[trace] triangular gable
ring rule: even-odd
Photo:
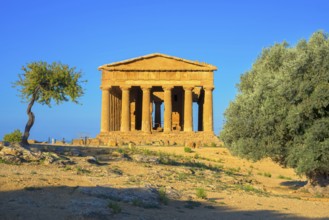
[[[157,53],[151,54],[131,59],[113,63],[103,65],[98,68],[99,70],[120,71],[214,71],[218,69],[215,66],[208,64],[195,61],[191,61],[176,57]]]

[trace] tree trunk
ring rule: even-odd
[[[316,186],[325,187],[329,185],[329,174],[327,173],[317,172],[316,171],[306,174],[307,177],[311,186]]]
[[[32,96],[32,97],[27,109],[28,121],[25,127],[25,129],[24,133],[22,137],[21,143],[23,146],[27,146],[29,145],[28,140],[30,130],[34,123],[35,119],[34,113],[31,110],[36,98],[36,95],[38,91],[38,89],[36,89]]]

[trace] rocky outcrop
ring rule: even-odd
[[[41,163],[48,165],[49,164],[65,165],[70,164],[75,163],[68,158],[61,156],[57,155],[56,153],[46,152],[42,152],[38,150],[34,149],[33,150],[26,148],[22,147],[19,143],[14,143],[7,146],[0,146],[0,160],[5,163],[12,164],[20,164],[24,162],[28,162]]]
[[[156,156],[145,155],[139,154],[134,155],[130,156],[132,157],[133,161],[145,163],[158,164],[160,163],[160,158]]]
[[[151,187],[141,188],[134,188],[122,189],[122,190],[109,187],[104,187],[99,186],[95,187],[79,187],[78,190],[80,192],[87,195],[103,199],[110,199],[110,200],[126,202],[131,203],[137,203],[146,208],[156,207],[160,207],[159,194],[157,190],[157,189]]]

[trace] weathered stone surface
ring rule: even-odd
[[[122,145],[123,147],[123,142],[124,141],[121,140],[117,141],[117,146],[121,147]]]
[[[203,144],[202,143],[201,141],[197,141],[196,143],[195,141],[195,148],[201,148]]]
[[[211,146],[213,142],[217,146],[221,146],[221,142],[215,135],[202,132],[192,133],[184,132],[166,133],[162,133],[164,132],[158,133],[146,134],[142,132],[136,131],[133,131],[124,133],[118,132],[110,132],[106,134],[99,135],[96,139],[99,138],[106,143],[112,139],[121,139],[128,143],[132,142],[141,146],[146,145],[149,143],[162,141],[164,146],[171,146],[175,145],[180,146],[185,146],[186,143],[192,141],[196,143],[200,141],[201,147],[206,146]]]
[[[136,146],[134,143],[130,142],[128,145],[128,148],[131,149]]]
[[[121,153],[117,151],[113,151],[111,154],[112,157],[118,157],[119,158],[124,157],[123,153]]]
[[[87,158],[86,156],[86,161],[93,164],[97,164],[98,162],[96,158],[92,156],[88,156]]]
[[[77,156],[82,156],[82,152],[79,150],[75,148],[71,148],[73,149],[69,149],[71,150],[65,153],[65,154],[69,156],[74,156],[79,157]]]
[[[113,147],[117,146],[117,142],[114,140],[110,140],[110,142],[109,140],[107,145]]]
[[[37,161],[41,159],[42,158],[42,154],[39,150],[38,152],[33,152],[20,146],[19,144],[11,144],[13,145],[3,147],[1,151],[0,152],[0,156],[4,158],[8,155],[11,155],[16,157],[20,159],[18,160],[25,161]],[[6,157],[6,158],[10,158],[8,157]]]
[[[54,163],[56,160],[56,158],[51,155],[46,155],[44,158],[44,164],[47,165]]]
[[[74,214],[74,216],[72,216],[72,219],[91,219],[102,220],[111,219],[110,211],[108,207],[108,200],[103,199],[101,198],[97,198],[91,197],[90,199],[88,198],[82,200],[80,199],[72,199],[69,204],[67,208],[71,210]]]
[[[22,162],[30,162],[43,163],[47,165],[52,164],[54,163],[58,165],[64,165],[71,164],[75,163],[68,158],[60,157],[56,154],[55,153],[43,152],[40,151],[35,149],[33,150],[27,149],[22,147],[18,144],[13,144],[9,146],[7,146],[2,148],[0,152],[0,159],[1,159],[5,162],[18,164]]]
[[[76,163],[72,160],[68,159],[61,159],[59,160],[55,160],[54,164],[58,165],[60,167],[64,167],[68,165],[72,165]]]
[[[191,148],[195,148],[196,147],[195,142],[191,141],[187,141],[185,145],[187,147]]]
[[[153,188],[131,188],[115,189],[115,188],[96,186],[98,187],[79,187],[78,190],[80,192],[87,195],[96,197],[104,199],[108,199],[117,201],[128,202],[132,203],[136,201],[140,202],[144,207],[157,207],[160,205],[159,200],[159,195],[157,190]]]
[[[12,155],[2,155],[1,154],[0,159],[6,163],[13,164],[19,164],[23,161],[22,160],[20,157]]]
[[[131,156],[133,160],[137,162],[150,163],[155,164],[159,164],[160,160],[159,157],[155,156],[150,156],[146,155],[136,154]]]
[[[172,140],[170,141],[169,142],[169,146],[173,146],[176,145],[176,142]]]
[[[0,152],[0,155],[9,155],[18,156],[22,154],[23,153],[14,147],[12,146],[4,146]]]
[[[168,186],[167,188],[166,186],[166,195],[169,199],[176,200],[180,199],[182,196],[180,192],[172,187]]]

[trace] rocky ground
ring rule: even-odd
[[[312,194],[304,187],[306,183],[305,178],[296,176],[292,170],[282,168],[268,159],[255,163],[231,156],[227,149],[213,147],[194,149],[190,152],[186,152],[183,147],[135,146],[126,146],[114,148],[102,147],[54,146],[41,145],[33,145],[29,151],[19,147],[0,147],[0,219],[329,219],[329,199],[320,193]]]

